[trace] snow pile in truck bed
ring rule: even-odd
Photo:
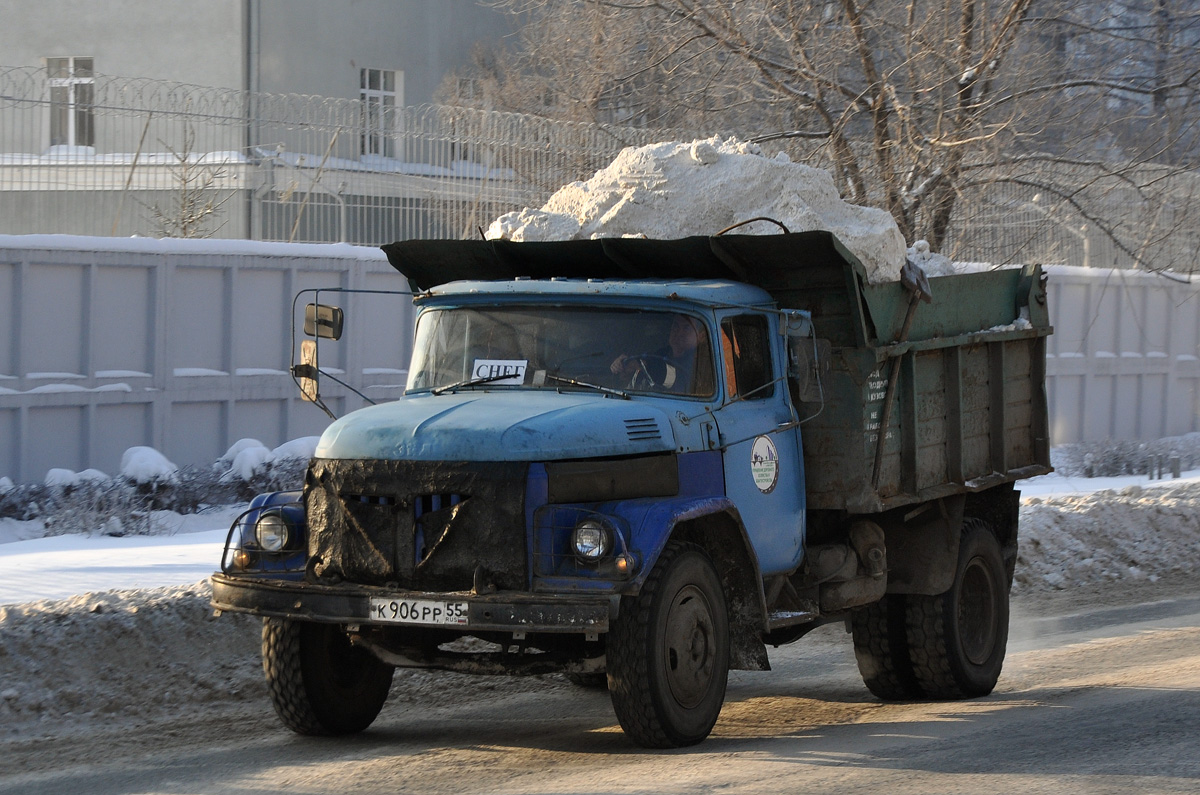
[[[485,236],[522,242],[633,236],[665,239],[714,234],[734,224],[758,217],[773,218],[793,231],[829,230],[863,262],[871,282],[895,281],[905,260],[905,242],[889,212],[849,204],[841,199],[828,172],[793,162],[783,153],[768,159],[756,145],[716,138],[687,142],[665,142],[623,150],[615,160],[588,180],[561,187],[541,208],[509,212],[492,223]],[[768,222],[760,221],[735,230],[742,234],[777,234],[780,228]]]

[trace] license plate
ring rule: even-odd
[[[371,597],[370,602],[370,621],[382,622],[433,625],[466,625],[468,621],[468,603],[463,601],[392,599],[382,597]]]

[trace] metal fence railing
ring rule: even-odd
[[[358,99],[259,93],[85,73],[86,90],[55,92],[44,68],[0,66],[0,233],[61,233],[112,236],[209,237],[373,245],[414,237],[468,238],[504,212],[541,204],[561,185],[589,177],[627,146],[704,137],[703,133],[557,121],[535,116],[444,106],[384,107],[367,114]],[[1033,157],[1024,167],[974,178],[957,202],[952,230],[943,250],[955,259],[997,263],[1032,262],[1113,267],[1147,266],[1188,272],[1200,269],[1200,176],[1148,166],[1117,168],[1060,163]],[[828,166],[822,142],[796,139],[763,144],[769,156],[785,149],[795,161]]]
[[[1137,268],[1188,273],[1200,270],[1200,172],[1149,164],[1099,165],[1042,161],[995,171],[983,177],[959,199],[953,231],[943,250],[954,259],[1002,264],[1032,262],[1102,268]]]
[[[360,101],[353,99],[258,93],[89,74],[88,100],[64,111],[49,90],[45,69],[0,67],[0,233],[63,233],[122,236],[222,237],[303,242],[345,242],[374,245],[408,237],[467,237],[505,211],[541,204],[561,184],[588,177],[625,147],[662,140],[673,132],[556,121],[538,117],[443,106],[390,107],[365,122]],[[70,141],[56,125],[70,116],[87,118],[85,139]],[[371,147],[363,146],[366,134],[374,136]]]

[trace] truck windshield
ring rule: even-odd
[[[418,321],[407,390],[466,388],[586,389],[590,387],[702,397],[711,396],[715,385],[712,350],[705,324],[698,317],[672,312],[587,308],[514,306],[510,307],[431,309],[422,313]]]

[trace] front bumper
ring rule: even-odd
[[[382,621],[373,618],[370,604],[372,597],[396,600],[450,600],[467,603],[467,620],[465,624],[448,625],[443,628],[469,634],[473,631],[575,633],[590,635],[608,632],[610,621],[616,614],[618,596],[551,595],[510,592],[479,594],[468,592],[430,593],[351,584],[321,585],[302,582],[239,577],[218,573],[212,576],[212,605],[216,610],[247,613],[255,615],[330,623],[402,627],[425,626],[429,624]]]

